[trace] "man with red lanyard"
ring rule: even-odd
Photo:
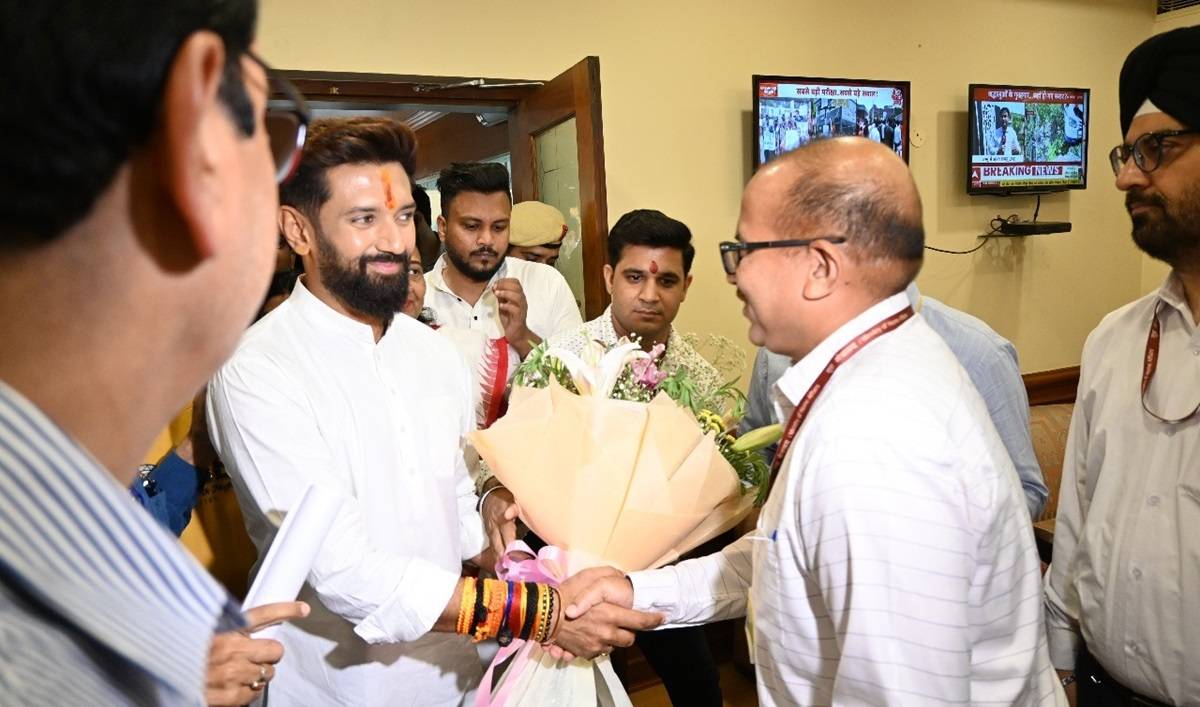
[[[691,625],[746,615],[756,665],[759,703],[769,705],[894,704],[1061,704],[1066,702],[1049,661],[1040,596],[1040,566],[1017,475],[980,396],[944,341],[913,310],[904,292],[922,264],[923,236],[920,200],[908,168],[890,148],[857,136],[812,143],[769,164],[755,175],[744,192],[737,241],[721,244],[723,264],[744,305],[751,341],[797,361],[777,383],[775,399],[786,430],[777,456],[778,476],[755,530],[716,554],[629,576],[610,572],[566,610],[569,617],[600,598],[665,613],[667,626]]]
[[[1046,605],[1052,659],[1071,697],[1077,688],[1079,705],[1200,705],[1200,539],[1200,327],[1200,85],[1200,27],[1190,27],[1152,37],[1129,54],[1120,76],[1120,115],[1125,143],[1113,149],[1109,157],[1131,218],[1133,242],[1145,253],[1173,267],[1160,289],[1109,314],[1088,338],[1083,350],[1079,388],[1067,444]]]

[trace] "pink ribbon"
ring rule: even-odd
[[[519,582],[536,582],[557,586],[566,579],[567,552],[554,546],[545,546],[535,555],[530,547],[520,540],[509,544],[496,566],[496,574],[500,580]],[[507,705],[513,685],[517,682],[515,678],[531,660],[531,654],[538,643],[515,638],[509,645],[502,648],[494,658],[483,677],[475,699],[475,707],[500,707]],[[498,666],[511,659],[512,661],[505,671],[505,675],[512,674],[498,691],[493,692],[493,676]],[[523,554],[525,558],[517,557]]]

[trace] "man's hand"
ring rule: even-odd
[[[540,338],[527,327],[528,304],[520,282],[514,278],[503,278],[496,281],[493,287],[493,291],[498,301],[500,320],[506,339],[523,359],[533,347],[540,342]]]
[[[562,621],[552,645],[547,648],[552,657],[570,661],[576,656],[591,658],[608,653],[615,647],[626,647],[634,643],[635,631],[650,630],[662,624],[662,615],[631,610],[634,589],[627,577],[619,571],[608,567],[585,570],[571,577],[558,588],[564,607]]]
[[[250,634],[272,625],[309,615],[310,608],[305,602],[285,602],[265,605],[248,611],[244,615],[250,625],[241,631],[219,633],[214,636],[211,646],[206,677],[205,698],[207,704],[215,706],[232,706],[248,704],[257,698],[266,684],[275,676],[274,666],[283,656],[283,646],[275,640],[250,638]]]
[[[1077,701],[1077,682],[1073,681],[1064,688],[1070,707],[1076,707]],[[1056,670],[1057,676],[1060,681],[1075,674],[1073,670]]]
[[[516,540],[516,523],[520,510],[511,492],[505,488],[498,488],[488,494],[481,509],[481,514],[491,549],[495,555],[497,561],[502,557],[508,545]]]
[[[584,570],[571,577],[559,587],[563,600],[566,618],[572,620],[580,617],[598,604],[607,603],[628,609],[632,607],[633,599],[633,585],[626,575],[612,567],[597,567]]]

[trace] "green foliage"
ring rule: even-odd
[[[517,369],[512,380],[512,385],[534,388],[546,388],[552,376],[562,387],[578,395],[578,391],[567,367],[556,357],[546,355],[546,341],[531,349],[530,353]]]
[[[734,438],[729,435],[720,435],[718,439],[718,447],[724,457],[734,469],[741,482],[743,494],[752,492],[756,493],[755,505],[760,506],[765,502],[767,495],[770,470],[762,455],[757,451],[743,451],[732,448]]]

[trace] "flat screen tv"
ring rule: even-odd
[[[909,161],[910,85],[908,81],[893,81],[753,75],[754,112],[754,163],[756,167],[776,156],[795,149],[813,140],[838,136],[861,135],[885,144]]]
[[[970,84],[968,91],[969,152],[968,156],[967,187],[968,194],[1025,194],[1085,188],[1087,183],[1087,155],[1089,100],[1089,89],[981,84]]]

